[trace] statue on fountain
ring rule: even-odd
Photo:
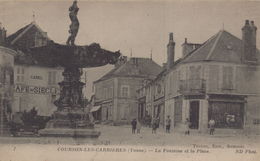
[[[62,136],[66,137],[70,136],[75,137],[98,137],[100,134],[100,132],[94,130],[94,125],[88,110],[84,109],[84,102],[83,97],[82,90],[86,83],[81,82],[80,78],[82,74],[82,68],[95,67],[103,66],[107,64],[115,64],[120,56],[121,55],[119,51],[113,52],[103,49],[102,49],[100,45],[96,43],[92,43],[91,45],[79,46],[74,44],[78,32],[79,26],[79,22],[77,16],[79,9],[77,5],[77,1],[74,1],[72,5],[69,9],[70,12],[69,15],[71,22],[69,33],[70,33],[66,45],[59,44],[54,42],[50,43],[45,46],[31,48],[31,52],[32,56],[36,61],[39,65],[46,66],[60,66],[64,68],[64,70],[62,74],[64,78],[61,82],[58,83],[60,87],[60,96],[54,103],[58,108],[53,114],[53,118],[48,122],[45,128],[39,131],[41,136]]]
[[[69,30],[70,36],[69,36],[66,44],[69,45],[70,45],[74,46],[75,44],[75,39],[77,35],[79,27],[79,22],[77,16],[77,12],[78,14],[79,9],[77,5],[77,1],[75,0],[72,5],[69,9],[70,12],[69,15],[71,22],[70,28]]]

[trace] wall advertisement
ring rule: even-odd
[[[24,85],[16,84],[14,87],[14,91],[17,93],[22,93],[37,94],[57,94],[59,93],[59,89],[54,87],[46,87],[36,86],[32,86]]]

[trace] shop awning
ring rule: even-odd
[[[94,112],[99,110],[101,106],[94,106],[90,111],[90,112]]]
[[[246,101],[245,100],[237,99],[207,99],[211,102],[223,102],[236,103],[246,103]]]

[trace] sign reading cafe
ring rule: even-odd
[[[56,88],[52,87],[47,87],[33,86],[19,85],[15,85],[15,92],[18,93],[23,93],[38,94],[56,94],[60,91]]]

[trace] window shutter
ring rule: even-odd
[[[51,72],[48,72],[48,84],[51,85],[51,78],[52,80],[51,76]]]
[[[223,89],[233,89],[233,68],[231,67],[223,67]]]

